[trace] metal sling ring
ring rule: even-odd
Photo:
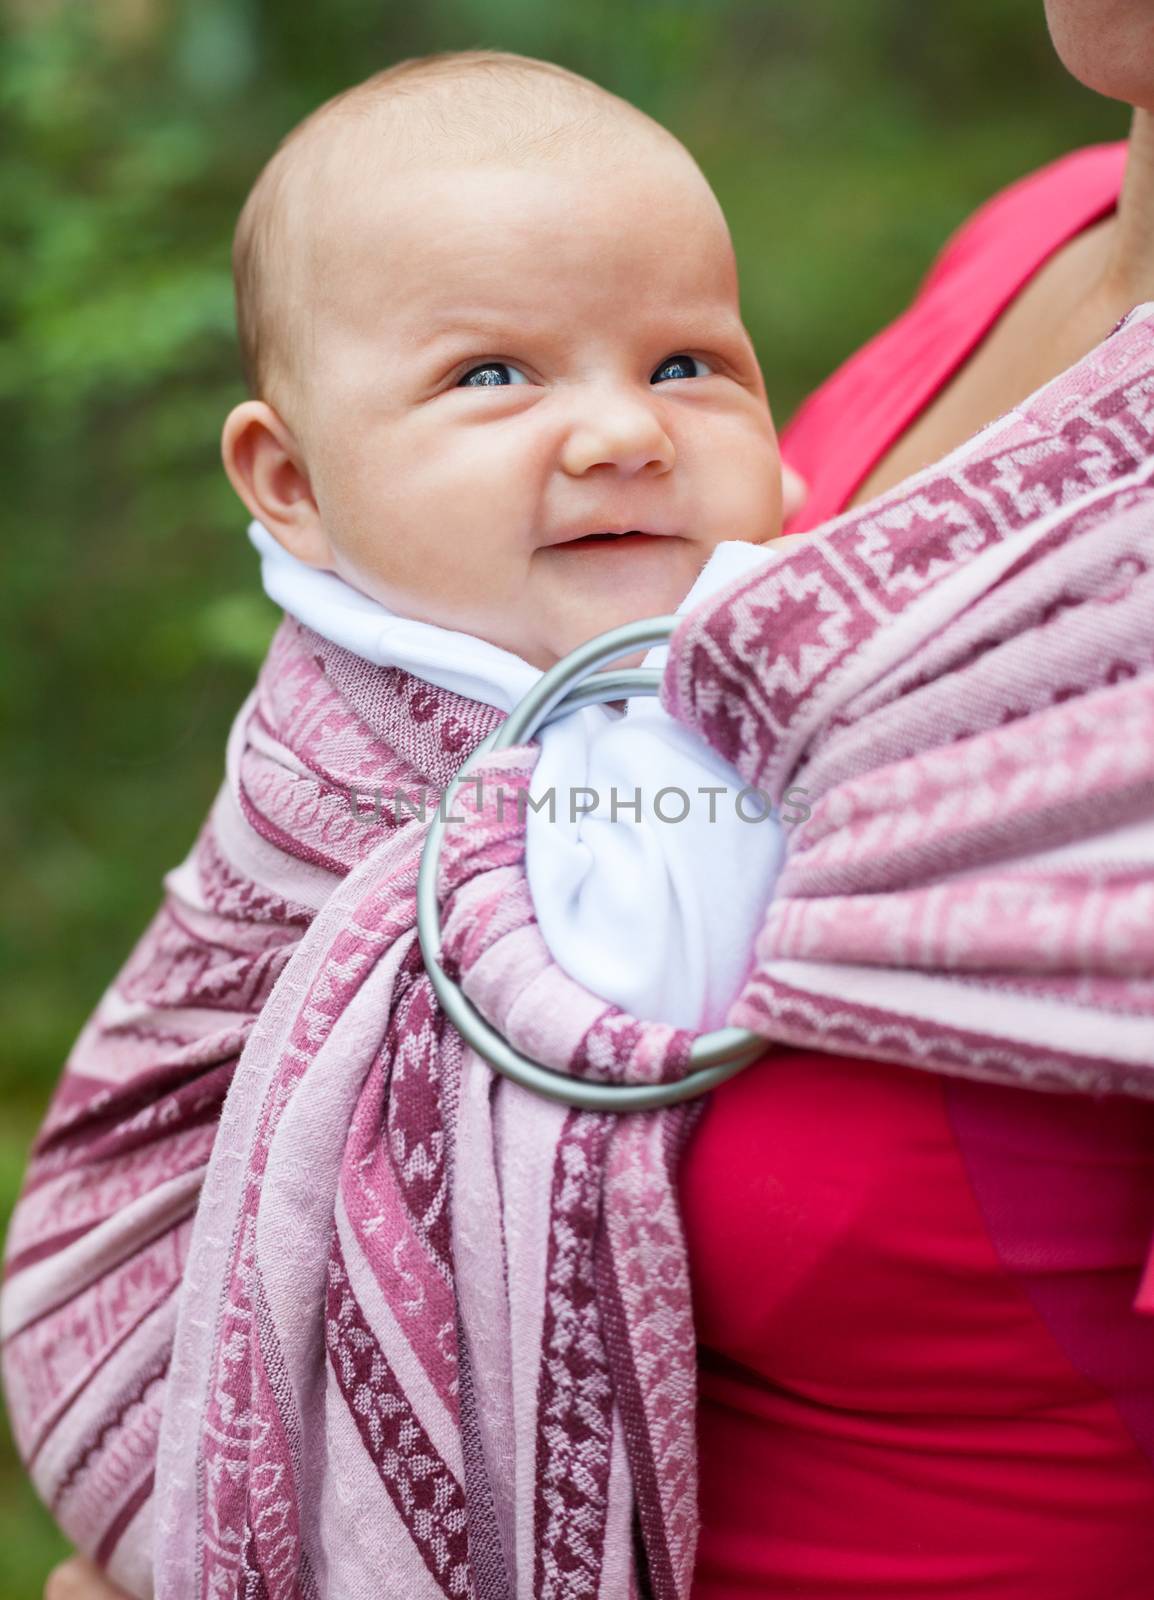
[[[598,668],[640,648],[667,642],[679,619],[669,615],[626,625],[598,636],[571,653],[546,672],[497,729],[487,737],[452,780],[429,827],[420,867],[417,890],[417,926],[424,962],[443,1011],[471,1047],[501,1074],[549,1099],[583,1109],[621,1112],[650,1110],[674,1104],[707,1092],[765,1053],[768,1041],[746,1029],[724,1028],[700,1035],[690,1047],[690,1071],[681,1080],[659,1083],[596,1083],[546,1067],[517,1051],[474,1007],[441,966],[441,932],[436,883],[440,849],[457,787],[487,753],[527,743],[539,729],[561,715],[585,706],[637,696],[656,696],[663,676],[657,669],[628,669],[589,678]]]

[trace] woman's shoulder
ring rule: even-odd
[[[983,256],[993,254],[1008,274],[1013,271],[1016,258],[1026,255],[1032,264],[1114,205],[1121,186],[1127,154],[1126,141],[1086,147],[1070,152],[1007,185],[984,203],[963,222],[942,248],[922,283],[919,295],[934,291],[945,280]]]
[[[808,528],[840,512],[873,464],[929,402],[1039,267],[1065,243],[1115,207],[1125,167],[1126,146],[1123,142],[1078,149],[1020,178],[988,199],[956,230],[935,259],[909,306],[838,368],[801,406],[781,435],[784,458],[809,482],[810,500],[790,525],[791,532]]]

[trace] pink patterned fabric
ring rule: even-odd
[[[777,801],[790,786],[804,788],[812,816],[796,830],[758,945],[755,972],[729,1019],[779,1041],[1042,1088],[1154,1095],[1154,391],[1149,365],[1150,312],[1141,311],[1093,354],[954,457],[814,534],[773,572],[729,591],[682,629],[667,672],[665,704]]]
[[[442,787],[499,714],[354,658],[286,619],[230,735],[226,781],[189,859],[167,876],[165,902],[76,1044],[36,1149],[8,1243],[3,1369],[17,1440],[60,1524],[134,1593],[194,1600],[246,1597],[685,1598],[696,1542],[695,1354],[686,1257],[672,1179],[700,1103],[633,1117],[568,1111],[495,1079],[441,1018],[416,945],[414,895],[423,824],[350,810],[350,792]],[[950,460],[837,523],[692,615],[675,638],[664,690],[668,707],[776,798],[801,784],[814,810],[799,827],[734,1020],[774,1039],[853,1050],[936,1070],[1044,1087],[1154,1095],[1154,437],[1154,320],[1144,307],[1093,355]],[[621,1014],[562,975],[540,940],[526,888],[516,808],[494,798],[529,782],[533,750],[489,759],[483,797],[464,790],[443,856],[444,956],[468,993],[517,1045],[557,1068],[599,1079],[665,1080],[686,1071],[689,1036]]]

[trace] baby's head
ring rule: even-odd
[[[676,608],[719,541],[765,541],[780,532],[780,464],[760,369],[740,316],[735,260],[724,216],[703,175],[678,140],[634,107],[565,69],[513,56],[474,52],[400,64],[331,100],[290,133],[257,180],[239,220],[234,256],[240,337],[251,396],[227,417],[222,454],[232,483],[254,516],[299,559],[337,574],[398,613],[484,638],[543,668],[603,629]]]

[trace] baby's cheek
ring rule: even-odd
[[[780,533],[782,524],[782,483],[780,462],[775,444],[770,448],[764,440],[752,440],[744,450],[730,454],[726,460],[718,459],[713,465],[709,495],[714,514],[710,519],[722,528],[720,538],[761,542],[775,537]]]
[[[716,503],[728,505],[748,519],[758,513],[764,520],[767,506],[780,503],[781,462],[778,443],[769,410],[749,396],[731,411],[712,417],[710,427],[695,429],[684,441],[687,448],[682,458],[703,479]]]

